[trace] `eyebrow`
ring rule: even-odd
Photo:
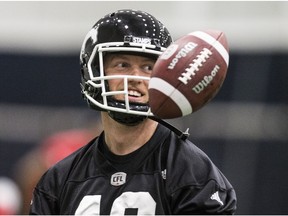
[[[128,58],[121,54],[111,54],[109,53],[104,59],[105,62],[107,58],[107,56],[110,60],[111,61],[115,59],[115,58],[124,59],[122,60],[127,60]]]
[[[129,54],[124,54],[116,53],[118,54],[109,53],[106,57],[108,56],[112,61],[114,58],[124,59],[122,60],[128,60],[129,58],[128,59]],[[143,58],[143,60],[148,61],[154,62],[156,61],[152,58],[146,57],[145,56],[130,54],[133,56],[138,56]]]

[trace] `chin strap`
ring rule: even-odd
[[[178,129],[169,123],[161,119],[154,116],[149,116],[149,118],[155,121],[156,121],[166,127],[174,132],[180,139],[185,140],[189,137],[190,133],[189,135],[189,128],[187,128],[185,132],[183,132]]]
[[[142,116],[127,114],[125,114],[117,112],[108,112],[109,116],[119,123],[124,124],[128,126],[133,126],[138,124],[147,118],[146,116]],[[178,129],[174,126],[167,122],[161,119],[154,116],[149,116],[148,118],[152,119],[152,120],[156,121],[169,129],[175,133],[180,139],[185,140],[189,137],[189,128],[187,128],[185,132],[183,132]]]
[[[148,118],[145,116],[135,115],[123,113],[112,111],[108,111],[108,115],[113,119],[119,123],[129,126],[134,126],[140,123],[145,119]]]

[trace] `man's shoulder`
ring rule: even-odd
[[[183,140],[174,135],[172,135],[169,141],[169,147],[167,161],[167,173],[170,173],[170,179],[172,179],[171,183],[176,182],[180,183],[184,185],[190,184],[199,185],[205,184],[208,179],[213,176],[209,177],[209,173],[213,170],[215,175],[218,171],[215,165],[207,155],[207,154],[198,147],[191,141],[187,139]]]
[[[171,150],[173,154],[174,152],[174,157],[181,155],[189,155],[189,158],[194,160],[202,159],[206,160],[207,158],[209,161],[209,158],[206,153],[199,148],[191,139],[192,138],[188,137],[185,139],[183,139],[175,134],[176,133],[171,133],[171,135],[169,139],[170,145],[169,143],[170,152]],[[185,157],[179,157],[179,159],[183,160],[188,159]]]
[[[74,174],[75,172],[83,170],[85,168],[82,166],[87,166],[87,162],[88,164],[91,156],[92,157],[94,149],[96,149],[94,147],[96,144],[95,138],[87,144],[77,150],[63,159],[58,162],[47,170],[41,178],[37,186],[39,188],[48,191],[52,188],[55,189],[63,187],[63,184],[69,180]],[[79,176],[82,173],[78,173]]]

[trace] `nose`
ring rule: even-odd
[[[144,76],[142,69],[137,65],[135,65],[131,67],[130,75],[134,76],[132,77],[134,78],[129,78],[129,81],[128,81],[131,85],[133,82],[134,86],[135,84],[139,84],[144,82],[144,80],[139,77],[136,76],[140,76],[143,77],[143,74]]]
[[[131,73],[129,74],[137,76],[141,75],[142,70],[141,69],[138,65],[133,65],[131,68]]]

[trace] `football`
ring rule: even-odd
[[[149,84],[149,104],[151,108],[151,112],[156,116],[163,119],[170,119],[185,116],[198,110],[210,101],[217,94],[225,79],[228,67],[229,59],[228,43],[225,35],[222,31],[216,30],[206,30],[204,31],[196,31],[188,34],[180,38],[170,45],[159,57],[154,65]]]

